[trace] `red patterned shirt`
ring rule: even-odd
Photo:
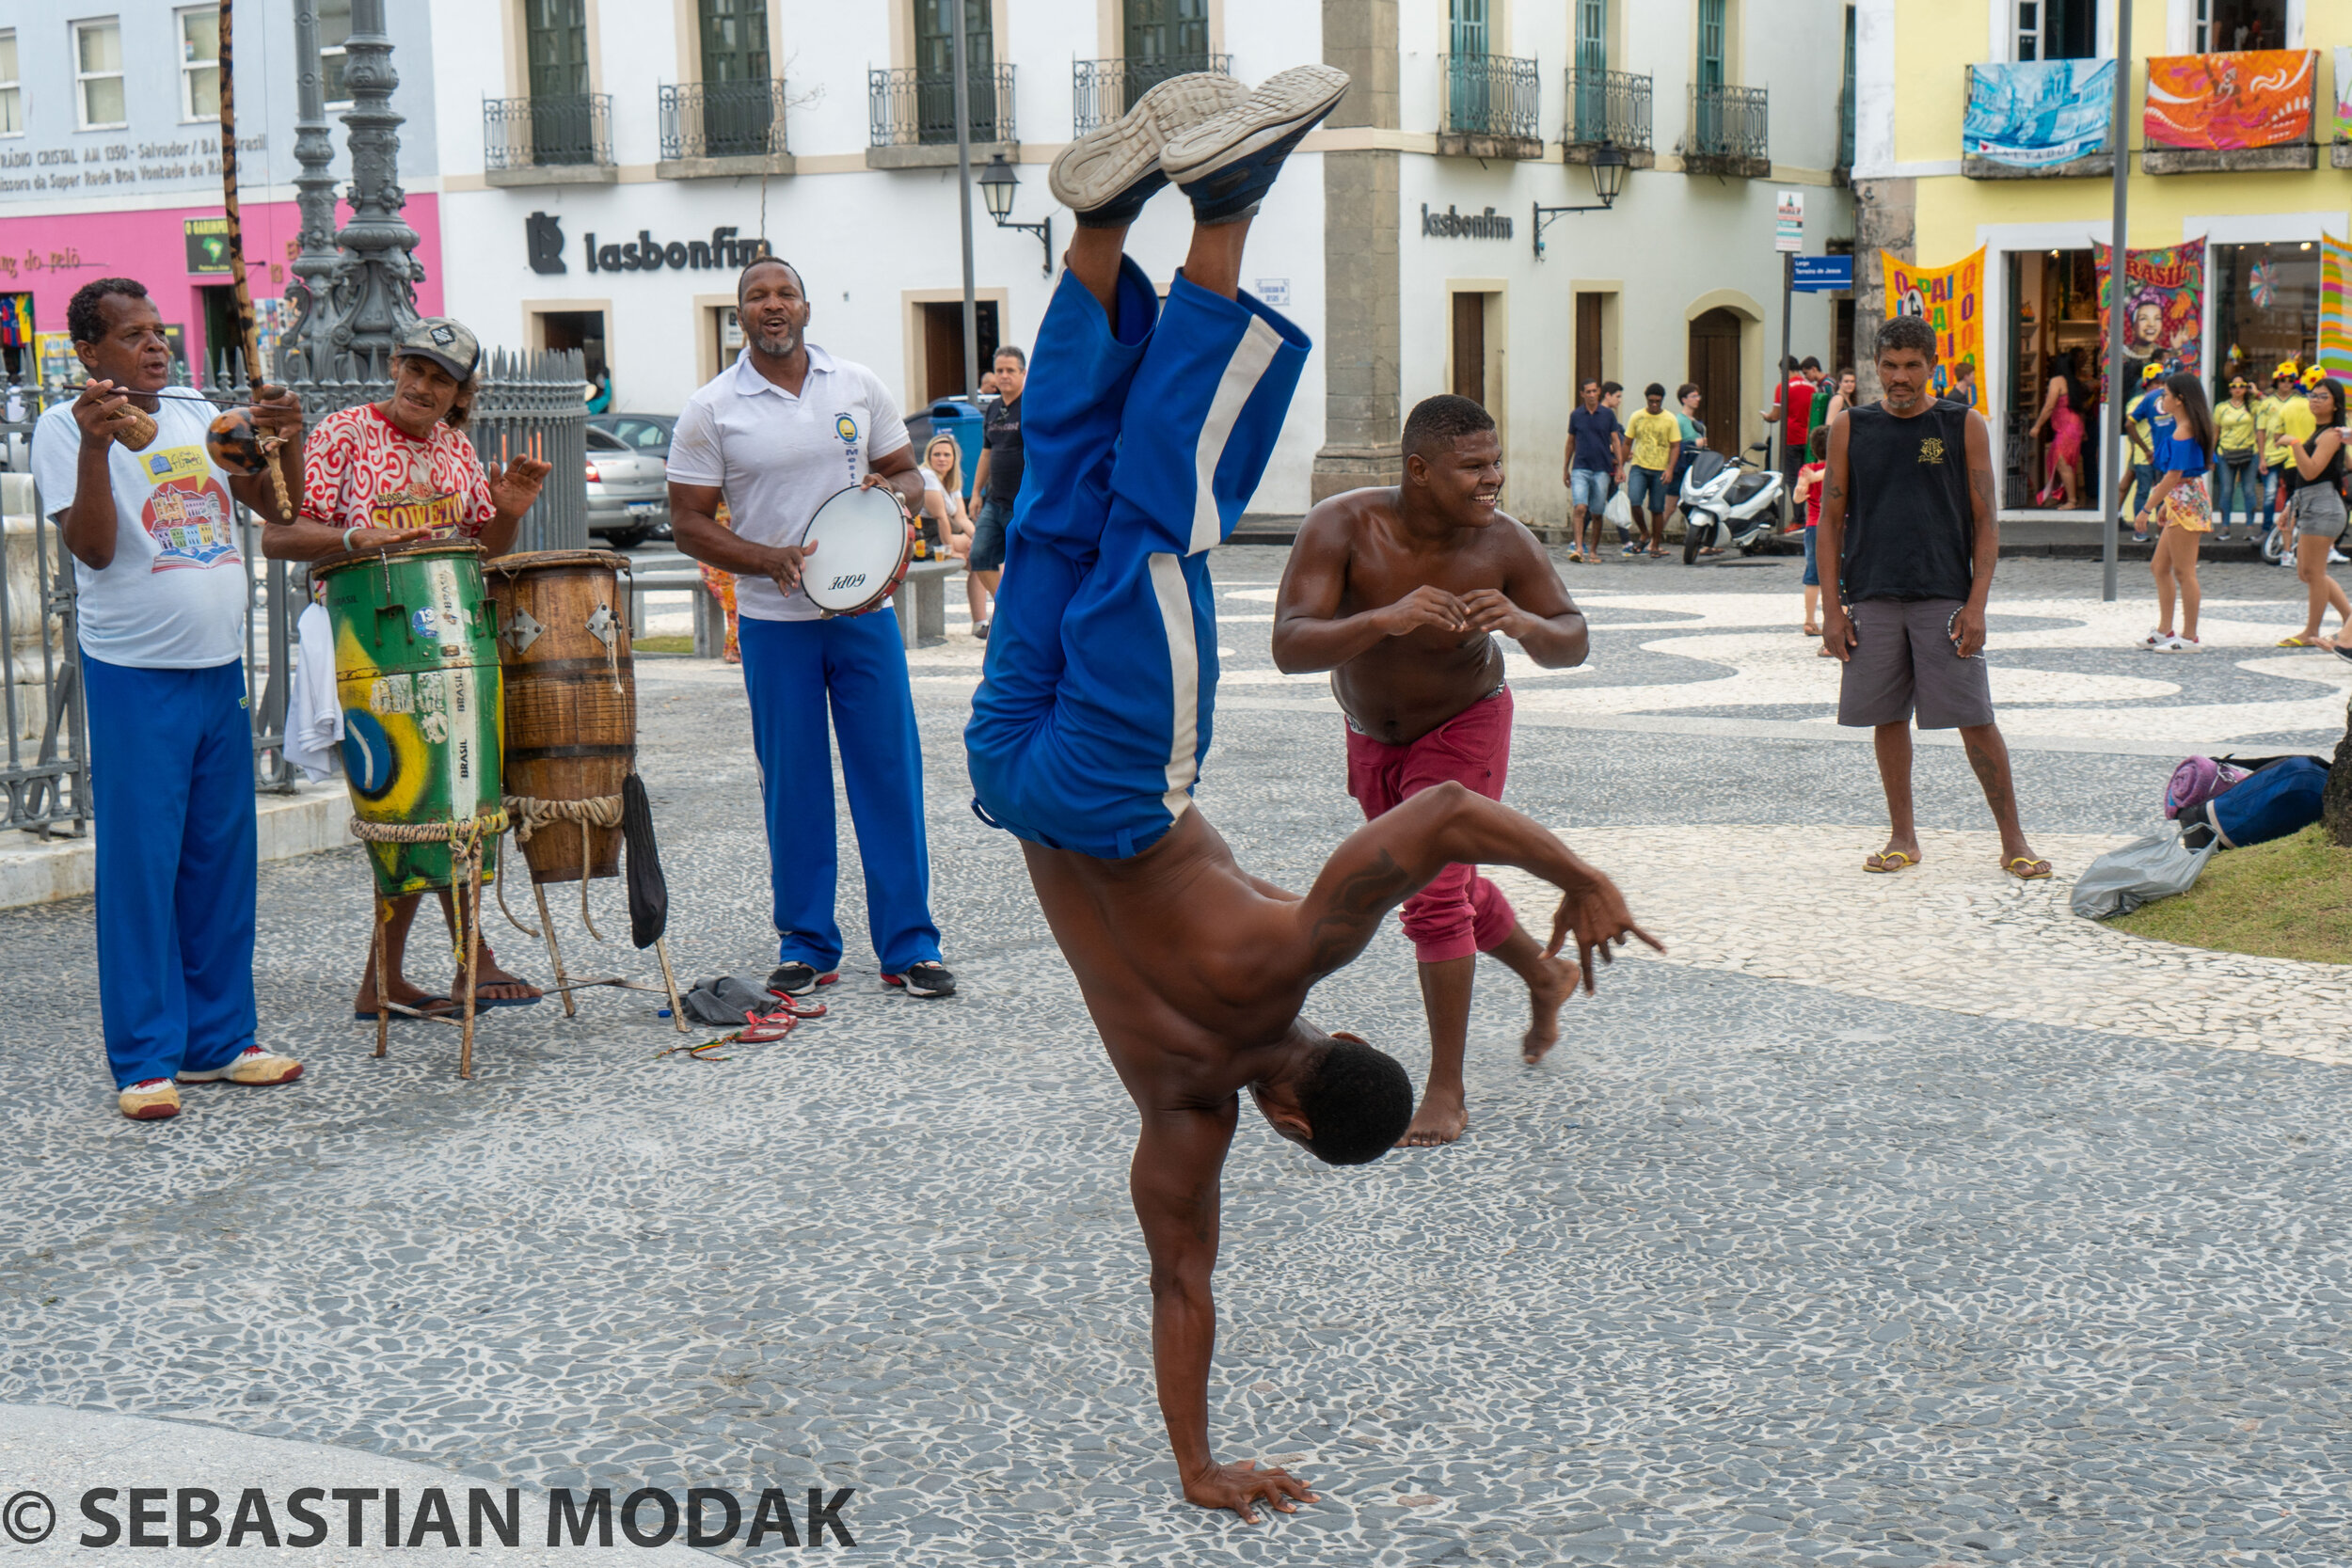
[[[309,434],[305,453],[303,515],[337,528],[432,529],[436,533],[477,536],[497,513],[485,471],[470,441],[448,424],[436,424],[430,438],[420,440],[397,427],[373,404],[328,415]]]

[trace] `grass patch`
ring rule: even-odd
[[[690,654],[693,652],[693,641],[691,635],[643,636],[633,641],[632,647],[634,652],[659,654]]]
[[[2334,847],[2316,824],[2290,837],[2214,855],[2194,887],[2182,895],[2151,903],[2107,924],[2140,937],[2227,952],[2338,964],[2352,963],[2352,849]]]

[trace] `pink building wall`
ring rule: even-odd
[[[128,276],[147,285],[166,324],[183,326],[191,364],[201,370],[215,346],[205,342],[202,287],[228,284],[228,274],[198,274],[188,271],[184,219],[222,216],[218,202],[208,205],[0,218],[0,293],[31,293],[37,333],[65,333],[68,301],[83,283],[101,277]],[[245,204],[241,209],[249,289],[255,299],[282,296],[291,275],[286,266],[296,252],[300,213],[293,201]],[[421,237],[415,253],[428,275],[417,289],[421,313],[440,314],[442,299],[437,195],[410,194],[404,210],[405,220]],[[338,203],[338,223],[348,219],[349,209]]]

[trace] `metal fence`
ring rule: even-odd
[[[1073,130],[1079,135],[1119,119],[1145,91],[1175,75],[1201,72],[1231,76],[1231,54],[1201,54],[1153,58],[1115,58],[1073,62]]]
[[[1494,136],[1540,142],[1540,71],[1534,60],[1486,55],[1453,55],[1440,56],[1441,73],[1446,86],[1444,130],[1455,134]]]
[[[659,89],[660,157],[664,160],[775,155],[788,151],[786,135],[787,83],[781,79],[660,86]]]
[[[483,100],[483,121],[485,170],[516,170],[545,166],[611,166],[613,162],[611,135],[611,95],[598,93]]]
[[[1562,135],[1565,145],[1588,148],[1608,140],[1625,151],[1647,151],[1653,150],[1652,78],[1646,74],[1571,68],[1565,74],[1567,116]]]
[[[1747,172],[1741,166],[1770,165],[1767,89],[1716,85],[1698,85],[1692,87],[1690,132],[1683,157],[1699,171]]]
[[[953,74],[921,72],[914,69],[869,70],[870,146],[881,147],[953,144],[957,140]],[[1006,64],[973,68],[968,82],[969,139],[977,142],[1017,141],[1014,103],[1015,67]]]
[[[6,650],[8,682],[0,705],[8,721],[6,766],[0,772],[7,815],[0,828],[81,835],[88,819],[87,724],[75,632],[75,576],[60,532],[27,472],[33,426],[43,409],[77,397],[78,385],[8,383],[0,394],[0,647]],[[578,351],[501,353],[489,356],[466,430],[486,465],[533,448],[553,467],[537,503],[523,518],[515,547],[520,551],[586,546],[584,368]],[[260,520],[239,505],[234,519],[247,582],[246,659],[257,789],[294,789],[300,774],[282,755],[304,570],[264,557]],[[345,357],[325,377],[294,388],[312,425],[330,413],[387,398],[391,384],[381,361]],[[240,365],[230,365],[198,390],[180,376],[171,395],[198,395],[222,405],[250,401],[251,389]]]

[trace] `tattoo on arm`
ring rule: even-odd
[[[1341,967],[1364,945],[1370,930],[1413,879],[1384,847],[1372,865],[1349,874],[1335,892],[1328,908],[1316,920],[1311,934],[1310,969],[1320,974]]]
[[[1989,512],[1994,508],[1995,495],[1993,476],[1989,468],[1972,466],[1969,471],[1969,481],[1973,499],[1979,509]]]

